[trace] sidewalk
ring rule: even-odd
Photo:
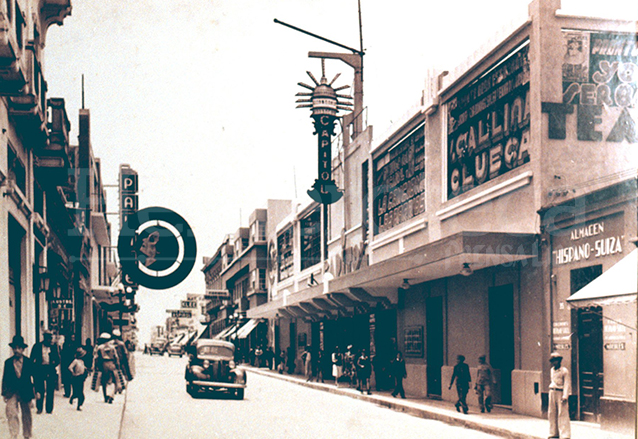
[[[69,399],[64,397],[61,390],[56,391],[53,411],[50,415],[45,412],[36,415],[35,406],[32,410],[33,416],[33,439],[83,439],[87,438],[104,439],[118,439],[121,421],[126,399],[126,392],[116,396],[113,404],[106,404],[103,399],[102,392],[95,392],[90,389],[90,376],[85,385],[85,395],[86,399],[81,411],[76,411],[77,403],[69,404]],[[5,411],[5,405],[2,401],[0,405],[0,438],[10,438]],[[22,431],[18,437],[22,439]]]
[[[248,371],[316,389],[346,396],[370,402],[418,417],[437,420],[458,426],[512,439],[546,439],[548,435],[548,420],[516,414],[504,408],[495,407],[490,414],[481,414],[477,407],[470,406],[470,413],[466,415],[456,412],[453,403],[422,398],[411,398],[403,399],[391,397],[391,391],[374,391],[372,395],[364,395],[355,389],[347,387],[336,388],[332,381],[324,383],[308,382],[300,375],[279,374],[275,371],[243,365]],[[571,421],[572,439],[627,439],[632,437],[600,430],[599,425],[577,421]]]

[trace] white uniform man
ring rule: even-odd
[[[571,437],[570,426],[568,398],[571,393],[571,377],[567,368],[561,366],[562,356],[555,352],[550,355],[549,360],[552,366],[550,370],[550,375],[551,381],[549,387],[548,415],[550,427],[550,433],[549,438],[558,438],[565,439]]]

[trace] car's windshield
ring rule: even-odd
[[[204,346],[200,346],[197,351],[199,355],[209,355],[227,357],[233,357],[233,349],[225,346],[207,345]]]

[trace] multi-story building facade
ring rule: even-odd
[[[41,292],[48,286],[48,268],[49,238],[52,228],[47,222],[48,196],[57,192],[57,187],[66,184],[70,162],[68,142],[56,137],[49,125],[52,121],[47,113],[48,105],[43,65],[44,45],[48,29],[53,23],[61,25],[63,20],[71,11],[70,1],[46,1],[5,1],[0,6],[0,19],[3,31],[0,40],[0,98],[4,104],[0,106],[1,141],[0,146],[0,183],[2,195],[0,202],[0,260],[7,261],[0,265],[0,313],[5,317],[0,325],[0,344],[4,356],[9,354],[8,344],[13,335],[21,334],[29,344],[34,343],[48,323],[47,296]]]
[[[327,209],[328,216],[313,230],[316,214],[312,205],[297,209],[270,234],[269,302],[247,310],[250,318],[268,318],[271,323],[270,343],[294,353],[306,345],[329,354],[336,346],[370,350],[374,358],[375,378],[379,387],[389,386],[386,368],[396,349],[404,352],[408,373],[405,390],[417,396],[454,400],[456,395],[448,387],[457,354],[465,356],[474,375],[480,354],[486,354],[497,375],[496,400],[516,412],[542,416],[547,406],[550,352],[557,349],[572,372],[571,417],[602,424],[603,428],[634,429],[635,397],[635,382],[636,368],[635,270],[623,278],[630,287],[612,292],[596,286],[596,275],[610,283],[623,263],[631,267],[633,243],[637,235],[636,188],[637,55],[635,22],[570,16],[561,13],[559,0],[534,0],[529,7],[529,17],[492,46],[455,71],[432,75],[423,99],[401,126],[385,137],[373,140],[370,126],[333,160],[334,173],[346,195]],[[311,249],[315,241],[320,241],[319,261]]]
[[[88,110],[80,109],[78,143],[73,145],[70,140],[71,125],[64,100],[60,98],[47,98],[43,60],[47,29],[53,24],[60,25],[71,12],[71,1],[49,1],[11,0],[0,4],[0,19],[3,31],[0,41],[0,121],[2,132],[0,167],[0,259],[8,262],[0,265],[0,312],[5,316],[0,325],[0,344],[5,355],[9,354],[7,346],[13,335],[21,334],[30,346],[40,339],[43,330],[50,330],[65,337],[73,335],[77,340],[94,339],[100,331],[111,329],[112,325],[100,293],[112,298],[112,281],[117,272],[111,253],[110,225],[106,215],[106,200],[99,159],[94,157],[90,141],[90,118]]]
[[[291,202],[287,200],[268,200],[266,208],[253,211],[249,217],[249,227],[241,227],[233,234],[227,235],[213,257],[204,259],[203,271],[205,276],[207,304],[206,309],[208,316],[208,328],[203,335],[234,340],[242,352],[246,352],[260,344],[264,344],[267,338],[268,327],[265,320],[246,318],[247,310],[268,303],[268,244],[267,237],[281,218],[289,212]]]

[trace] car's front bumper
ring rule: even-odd
[[[194,380],[189,383],[194,386],[195,386],[219,389],[238,389],[247,387],[245,383],[230,383],[210,381],[200,380]]]

